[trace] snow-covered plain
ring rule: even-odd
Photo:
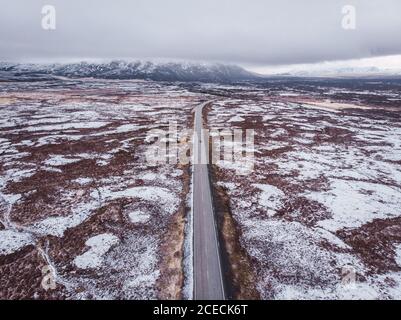
[[[213,107],[208,115],[209,128],[255,129],[254,170],[244,170],[243,164],[220,161],[215,168],[216,183],[229,197],[230,212],[241,230],[240,244],[251,258],[256,288],[262,299],[401,299],[401,121],[394,113],[377,112],[364,108],[349,110],[333,107],[331,102],[309,103],[306,95],[349,94],[336,89],[331,93],[319,87],[297,89],[287,88],[274,92],[251,85],[227,85],[205,84],[180,85],[143,81],[65,80],[65,82],[3,83],[0,89],[0,251],[0,298],[131,299],[154,299],[164,295],[162,283],[169,283],[172,271],[177,272],[177,266],[167,269],[163,262],[169,246],[166,230],[175,225],[173,216],[191,202],[191,195],[183,194],[188,186],[186,168],[175,165],[149,165],[143,155],[155,136],[147,133],[152,129],[165,129],[172,120],[182,128],[190,127],[191,110],[202,101],[214,99]],[[183,260],[184,274],[183,297],[192,298],[192,216],[186,220]],[[42,287],[43,269],[49,265],[57,285],[56,290],[47,291]],[[383,90],[370,94],[353,94],[367,98],[393,96]],[[350,269],[351,282],[344,281]]]
[[[116,236],[111,234],[105,233],[92,237],[85,242],[86,247],[87,246],[91,248],[81,255],[77,256],[74,260],[74,264],[81,269],[94,268],[98,268],[102,265],[103,261],[103,256],[109,251],[112,246],[117,244],[120,240]]]
[[[401,299],[400,243],[401,221],[401,121],[397,113],[375,112],[361,108],[353,110],[326,110],[279,98],[275,99],[267,96],[264,91],[255,89],[244,93],[241,99],[222,99],[216,102],[208,114],[209,129],[224,128],[255,129],[255,168],[250,174],[239,176],[234,169],[218,161],[214,171],[217,186],[222,187],[229,198],[229,208],[241,231],[240,243],[254,263],[255,286],[262,299]],[[356,275],[349,284],[344,284],[344,273],[350,266]]]
[[[167,164],[152,166],[146,162],[149,129],[166,129],[171,121],[182,127],[189,128],[192,108],[199,103],[201,96],[175,86],[153,82],[92,80],[88,81],[3,83],[0,90],[0,298],[132,299],[154,299],[164,294],[162,285],[171,274],[163,259],[169,252],[170,244],[166,232],[174,221],[173,216],[185,208],[184,186],[190,182],[185,180],[184,167]],[[58,288],[47,291],[41,285],[43,277],[41,269],[50,264]]]

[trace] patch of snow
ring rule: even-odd
[[[128,216],[130,220],[131,223],[145,223],[149,221],[151,217],[150,215],[140,210],[136,210],[134,211],[129,213]]]
[[[254,167],[254,165],[252,157],[245,157],[241,159],[224,160],[220,160],[216,161],[216,164],[219,168],[227,170],[234,170],[239,175],[247,175],[251,173]]]
[[[154,282],[154,280],[158,278],[160,272],[157,270],[150,274],[148,274],[138,275],[137,277],[129,279],[124,283],[125,290],[132,290],[133,288],[142,287]]]
[[[81,185],[85,185],[93,181],[92,180],[91,178],[87,178],[81,177],[82,178],[78,178],[72,181]]]
[[[400,244],[396,247],[395,254],[395,260],[397,264],[401,267],[401,244]]]
[[[183,261],[184,281],[183,285],[182,292],[184,299],[189,300],[193,298],[193,289],[194,287],[193,278],[194,273],[193,268],[193,209],[193,165],[191,168],[191,175],[190,188],[186,200],[186,205],[189,210],[187,213],[187,219],[184,230],[185,234],[184,241],[184,254]]]
[[[82,159],[72,158],[67,158],[61,155],[52,155],[49,159],[45,160],[44,163],[45,165],[54,166],[61,166],[77,162],[81,160]]]
[[[116,236],[108,233],[104,233],[90,238],[85,242],[86,247],[87,246],[91,248],[83,254],[78,256],[74,259],[74,263],[79,269],[97,268],[101,266],[103,262],[103,256],[109,251],[111,247],[119,243],[119,238]]]
[[[286,130],[282,128],[278,129],[271,134],[270,133],[270,137],[275,138],[283,136],[286,136],[288,134],[287,130]]]
[[[313,229],[323,238],[330,242],[330,243],[335,245],[342,249],[351,249],[351,247],[345,243],[333,233],[322,228],[320,228],[318,227]]]
[[[158,180],[160,177],[161,176],[157,174],[152,172],[148,172],[139,176],[139,179],[151,181]]]
[[[98,201],[94,199],[98,199],[97,193],[93,193],[94,198],[90,201],[80,204],[76,206],[72,209],[72,214],[67,216],[57,216],[49,217],[41,221],[35,223],[28,228],[33,232],[43,235],[52,235],[58,237],[62,237],[65,231],[69,229],[77,226],[87,219],[91,215],[92,211],[96,209],[98,205]]]
[[[257,188],[262,191],[259,196],[259,203],[266,211],[268,215],[274,215],[277,209],[279,209],[281,205],[282,198],[284,197],[284,193],[278,188],[274,186],[266,184],[254,184],[253,186]]]
[[[373,300],[378,299],[378,293],[374,288],[370,286],[366,283],[358,283],[351,286],[347,286],[339,284],[335,285],[334,288],[327,289],[317,288],[309,288],[297,287],[293,285],[284,285],[279,293],[276,297],[276,299],[281,300],[334,300],[338,299],[343,300]]]
[[[275,115],[265,115],[262,117],[262,121],[264,122],[276,119],[278,117]]]
[[[127,299],[139,299],[149,298],[156,299],[156,294],[154,290],[155,284],[160,275],[160,272],[157,267],[158,259],[157,250],[158,246],[154,237],[149,236],[137,235],[133,237],[133,238],[128,251],[133,260],[129,268],[121,266],[127,274],[124,278],[123,288],[124,294]],[[113,259],[112,255],[107,259]]]
[[[70,135],[64,134],[66,135],[58,135],[44,136],[39,138],[35,146],[37,147],[46,145],[56,143],[60,140],[73,141],[81,140],[84,137],[81,135]]]
[[[327,207],[333,214],[332,218],[317,222],[319,226],[332,232],[345,228],[354,228],[359,227],[375,219],[383,219],[401,216],[400,208],[401,198],[401,193],[399,189],[384,185],[358,181],[350,181],[335,179],[331,179],[331,190],[324,192],[312,192],[307,194],[308,198],[319,202]]]
[[[170,176],[174,178],[179,177],[183,175],[183,170],[179,169],[174,169],[176,170],[172,170],[170,173]]]
[[[268,145],[262,145],[257,147],[261,150],[268,150],[268,151],[280,149],[288,146],[288,143],[284,143],[273,141],[272,141],[267,144]]]
[[[171,214],[175,212],[178,206],[179,200],[171,191],[165,188],[160,187],[148,186],[144,186],[140,187],[134,187],[119,191],[113,191],[107,188],[100,188],[100,192],[103,198],[107,200],[112,200],[120,198],[139,198],[143,200],[154,202],[162,207],[167,213]]]
[[[30,132],[43,131],[61,131],[71,129],[97,129],[105,126],[109,124],[108,122],[102,122],[96,121],[88,122],[82,121],[84,122],[74,123],[67,123],[50,125],[36,126],[31,126],[25,127],[21,130]]]
[[[60,173],[64,172],[61,170],[62,169],[51,167],[43,167],[42,169],[46,171]]]
[[[331,251],[321,246],[322,236],[314,230],[296,222],[289,222],[277,220],[249,219],[243,222],[244,227],[244,240],[252,245],[248,247],[248,251],[251,256],[257,259],[260,265],[258,288],[264,298],[268,298],[269,291],[264,285],[269,284],[273,286],[276,299],[285,299],[291,297],[292,288],[301,292],[295,295],[299,298],[307,298],[314,290],[321,289],[321,284],[328,288],[341,284],[341,269],[345,266],[353,266],[358,274],[364,275],[366,271],[361,261],[356,257],[350,254]],[[298,285],[293,286],[294,280]],[[274,274],[277,271],[279,275]]]
[[[0,230],[0,255],[7,255],[15,252],[24,247],[34,243],[32,236],[28,233],[19,232],[11,230]]]
[[[122,133],[134,131],[138,129],[138,126],[134,124],[124,124],[126,125],[122,125],[118,127],[117,127],[115,131],[118,133]]]
[[[232,182],[227,182],[219,181],[217,184],[217,185],[222,187],[228,190],[232,191],[236,189],[236,184]]]
[[[10,169],[5,172],[5,176],[6,176],[8,181],[17,182],[30,177],[34,175],[36,171],[35,169],[16,169],[12,168],[14,169]]]
[[[227,122],[241,122],[245,120],[244,118],[238,115],[236,116],[235,116],[229,119]]]
[[[44,117],[40,118],[36,118],[36,120],[29,120],[23,125],[29,126],[33,126],[43,124],[60,124],[69,121],[68,117],[61,117],[55,118],[47,117]]]

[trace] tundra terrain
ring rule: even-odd
[[[203,110],[203,126],[213,129],[254,129],[254,145],[246,146],[253,156],[253,170],[244,170],[242,163],[220,160],[208,166],[224,275],[228,298],[273,299],[401,299],[401,93],[401,82],[396,80],[360,80],[270,79],[229,84],[132,80],[46,78],[0,81],[0,299],[193,299],[192,194],[192,163],[150,163],[145,155],[156,139],[154,129],[166,130],[172,122],[178,125],[178,133],[185,133],[194,126],[194,108],[205,101],[212,101]],[[178,141],[180,147],[192,144],[184,134]],[[165,142],[174,142],[169,135]]]

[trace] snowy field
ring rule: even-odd
[[[247,92],[243,90],[238,98],[224,98],[215,103],[208,114],[208,128],[232,128],[255,129],[255,168],[251,174],[243,176],[237,174],[235,167],[226,167],[222,161],[214,167],[215,185],[225,193],[229,200],[229,210],[240,231],[240,242],[252,264],[256,289],[262,299],[401,299],[401,271],[400,256],[401,234],[401,119],[398,112],[382,111],[350,104],[355,109],[328,108],[318,104],[296,103],[291,93],[291,101],[286,101],[282,94],[277,97],[270,97],[261,90]]]
[[[395,84],[387,91],[385,84],[377,91],[359,89],[329,88],[311,84],[297,83],[292,86],[281,82],[256,85],[176,84],[142,81],[82,80],[0,83],[0,299],[170,299],[191,298],[192,255],[191,236],[191,171],[189,165],[151,165],[144,158],[153,138],[148,132],[153,129],[166,129],[170,121],[177,122],[179,130],[192,128],[192,109],[202,101],[214,100],[211,108],[205,111],[209,128],[255,129],[255,168],[249,175],[240,175],[241,165],[220,162],[210,169],[215,189],[228,200],[224,204],[234,222],[241,254],[232,256],[249,262],[244,269],[250,274],[242,284],[247,292],[256,292],[260,299],[401,299],[401,119],[398,110],[401,97]]]
[[[140,81],[107,81],[85,80],[80,81],[21,83],[2,83],[0,90],[0,298],[129,299],[180,298],[183,279],[182,261],[183,249],[183,223],[186,212],[186,199],[190,180],[187,166],[173,165],[149,166],[146,161],[145,152],[149,141],[148,130],[167,127],[170,120],[182,127],[190,127],[192,107],[199,103],[199,96],[171,85]]]

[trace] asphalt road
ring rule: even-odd
[[[210,102],[205,102],[194,109],[195,114],[194,127],[194,153],[193,176],[193,226],[194,270],[194,300],[224,300],[225,296],[222,273],[219,248],[215,218],[213,209],[206,157],[208,145],[208,140],[201,137],[202,131],[202,108]]]

